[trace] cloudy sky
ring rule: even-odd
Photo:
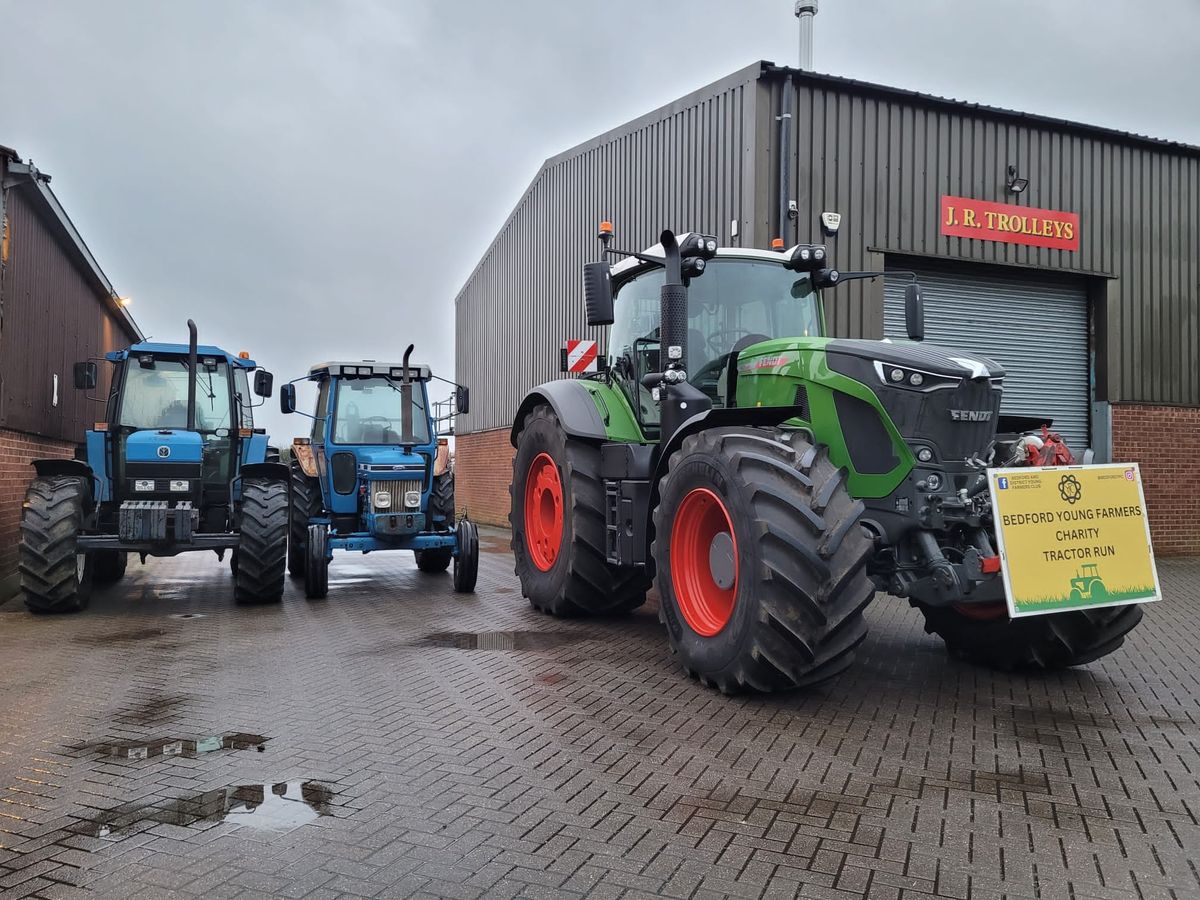
[[[67,0],[0,0],[0,140],[53,176],[53,187],[147,335],[181,342],[187,316],[197,319],[203,340],[251,353],[284,380],[301,375],[313,361],[338,357],[392,358],[411,339],[419,357],[449,377],[453,371],[453,297],[544,158],[761,58],[794,65],[797,50],[791,0],[690,0],[686,2],[543,0]],[[821,0],[815,57],[821,71],[1200,144],[1200,0],[905,0]],[[267,422],[277,439],[305,430],[302,420],[274,415]]]

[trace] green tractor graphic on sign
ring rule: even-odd
[[[1092,602],[1101,602],[1108,598],[1108,593],[1098,571],[1098,567],[1094,564],[1086,564],[1081,566],[1079,576],[1071,579],[1071,590],[1070,599],[1073,603]]]

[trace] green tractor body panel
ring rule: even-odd
[[[580,378],[578,382],[590,395],[605,427],[605,436],[608,441],[628,443],[644,443],[646,439],[624,393],[614,385],[608,382]]]
[[[790,419],[786,424],[809,429],[818,443],[826,445],[835,464],[847,470],[847,487],[855,498],[881,498],[889,495],[913,469],[915,458],[871,387],[829,369],[825,351],[829,338],[792,338],[763,342],[742,350],[738,357],[737,406],[744,408],[760,406],[776,407],[797,405],[806,407],[810,412],[808,419]],[[896,465],[889,471],[882,473],[861,473],[854,464],[848,444],[851,429],[840,419],[835,401],[838,391],[864,401],[878,416],[891,442]],[[798,396],[805,399],[805,403],[797,403]]]

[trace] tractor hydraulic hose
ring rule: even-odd
[[[190,318],[187,322],[189,333],[188,366],[187,427],[188,431],[196,431],[196,396],[198,353],[197,325]]]
[[[937,543],[935,536],[929,531],[917,531],[915,537],[919,548],[926,558],[935,580],[947,588],[952,588],[957,585],[958,579],[953,565],[943,554]]]
[[[414,445],[412,411],[412,388],[409,367],[410,356],[414,349],[414,345],[410,344],[405,351],[402,362],[402,369],[401,392],[402,400],[401,423],[402,427],[401,442],[407,449]]]

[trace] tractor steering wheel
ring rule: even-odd
[[[738,337],[748,336],[755,333],[747,329],[738,329],[734,328],[715,331],[708,334],[706,340],[710,350],[714,353],[721,354],[727,354]],[[730,337],[734,341],[727,341]]]

